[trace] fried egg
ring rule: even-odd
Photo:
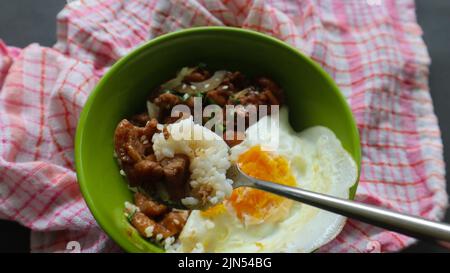
[[[266,192],[251,188],[242,187],[233,190],[231,196],[221,203],[205,211],[193,210],[172,251],[191,252],[311,252],[327,243],[337,236],[344,226],[345,217],[322,210]],[[331,130],[321,126],[311,127],[297,134],[291,127],[288,120],[288,110],[283,107],[278,115],[264,117],[246,130],[245,141],[231,149],[230,160],[238,164],[243,171],[251,176],[265,180],[344,198],[349,198],[349,189],[357,181],[357,165]],[[275,129],[272,124],[278,124]]]

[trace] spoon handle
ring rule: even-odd
[[[440,240],[450,242],[450,225],[396,212],[390,210],[375,206],[322,194],[270,182],[263,181],[244,175],[247,181],[243,185],[266,191],[322,209],[380,227],[414,237],[432,241]]]

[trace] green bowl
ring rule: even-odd
[[[189,65],[195,65],[202,62],[213,68],[222,69],[239,70],[249,75],[268,75],[281,85],[286,94],[286,101],[289,108],[291,125],[298,131],[314,125],[324,125],[333,131],[360,167],[360,148],[358,131],[351,112],[346,101],[330,76],[313,61],[282,41],[259,33],[243,29],[224,27],[199,27],[175,32],[153,39],[124,57],[113,66],[100,81],[89,97],[80,116],[75,141],[75,156],[77,175],[82,193],[94,217],[106,233],[127,252],[162,252],[163,250],[142,238],[125,219],[123,212],[124,202],[132,200],[132,193],[128,190],[126,181],[119,173],[119,168],[113,156],[113,136],[116,125],[121,119],[145,110],[145,100],[151,90],[173,76],[179,68]],[[358,183],[351,188],[350,198],[353,198]]]

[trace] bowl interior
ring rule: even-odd
[[[113,156],[113,136],[116,125],[121,119],[145,110],[145,100],[153,88],[173,77],[178,69],[187,65],[195,65],[202,62],[213,68],[222,68],[241,71],[249,75],[268,75],[280,84],[285,91],[287,105],[290,110],[290,121],[295,130],[299,130],[315,125],[323,125],[333,130],[347,151],[352,155],[359,166],[360,162],[360,150],[358,133],[351,113],[344,99],[330,77],[319,67],[309,59],[282,42],[258,33],[239,29],[219,27],[207,27],[180,31],[156,38],[123,58],[111,68],[99,83],[89,98],[80,117],[76,139],[76,158],[77,174],[82,192],[89,207],[100,226],[126,251],[137,252],[157,252],[162,250],[140,237],[123,216],[123,202],[132,200],[132,196]],[[356,187],[356,183],[351,194],[352,198]]]

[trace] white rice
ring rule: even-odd
[[[164,243],[164,246],[165,250],[169,250],[174,242],[175,242],[175,238],[171,236],[171,237],[166,238],[163,243]]]
[[[139,208],[133,204],[127,201],[125,203],[125,212],[130,215],[131,215],[139,211]]]
[[[194,123],[192,117],[187,119],[183,119],[166,127],[170,137],[166,140],[163,133],[154,134],[152,139],[154,152],[157,159],[170,158],[177,154],[184,154],[188,156],[190,160],[190,170],[191,174],[190,179],[191,192],[189,196],[181,200],[184,205],[191,209],[204,209],[221,202],[226,197],[230,196],[232,191],[232,181],[226,178],[226,172],[230,165],[228,154],[229,148],[223,139],[210,130],[200,125]],[[207,198],[201,199],[198,193],[199,189],[208,189],[211,193]]]
[[[149,238],[153,236],[154,226],[148,226],[145,230],[145,234],[147,238]]]

